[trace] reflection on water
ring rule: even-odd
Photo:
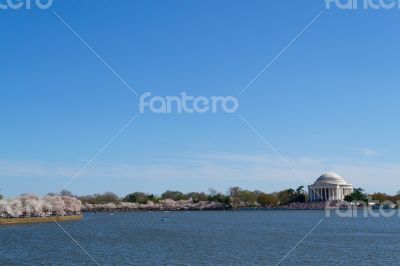
[[[322,211],[249,211],[229,212],[215,211],[217,212],[137,212],[108,214],[104,213],[86,214],[83,221],[65,222],[61,224],[101,265],[240,265],[276,265],[326,214]],[[341,218],[333,216],[324,220],[284,261],[284,265],[352,264],[357,265],[385,264],[390,265],[397,264],[400,258],[396,243],[400,242],[400,217],[384,218]],[[92,261],[84,253],[56,224],[42,224],[0,226],[0,265],[91,265]]]

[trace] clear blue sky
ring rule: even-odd
[[[149,90],[154,95],[177,95],[183,91],[195,96],[236,95],[325,7],[325,1],[127,1],[55,1],[50,10],[1,10],[0,105],[0,193],[11,196],[27,192],[42,194],[60,189],[138,111],[138,98],[53,14],[54,9],[139,95]],[[288,160],[309,183],[326,171],[338,172],[357,187],[365,187],[369,192],[380,191],[393,193],[400,189],[399,122],[400,77],[399,73],[400,45],[399,10],[344,10],[332,9],[326,11],[244,94],[239,97],[240,107],[238,112]],[[140,116],[67,188],[76,194],[85,194],[112,191],[122,195],[132,191],[161,192],[167,189],[176,189],[184,191],[206,191],[210,186],[222,191],[234,185],[268,192],[304,184],[236,114],[179,114],[159,115],[147,113]]]

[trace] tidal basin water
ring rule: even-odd
[[[66,222],[60,223],[100,265],[275,265],[323,218],[318,227],[285,258],[281,265],[398,265],[400,258],[398,246],[400,239],[400,219],[397,215],[391,218],[342,218],[335,216],[326,219],[324,211],[216,211],[214,212],[130,212],[109,215],[108,213],[86,214],[82,221]],[[0,265],[96,265],[55,223],[42,224],[14,225],[0,226]]]

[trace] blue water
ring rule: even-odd
[[[66,222],[60,223],[100,265],[276,265],[326,214],[322,211],[249,211],[229,212],[217,211],[213,212],[133,212],[109,214],[85,214],[83,221]],[[400,241],[400,218],[396,217],[389,218],[345,218],[333,217],[327,218],[287,256],[281,265],[398,265],[400,261],[400,253],[397,246]],[[54,222],[45,224],[15,225],[0,226],[0,265],[96,265],[84,251],[75,243]]]

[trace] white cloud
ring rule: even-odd
[[[35,177],[40,176],[50,177],[52,176],[56,177],[57,176],[71,176],[71,174],[77,171],[77,168],[57,165],[51,165],[44,163],[40,162],[12,161],[4,160],[0,160],[0,176],[8,177],[29,176]]]
[[[357,150],[363,155],[369,157],[373,156],[378,155],[378,152],[374,150],[367,148],[362,148]]]
[[[215,153],[184,156],[171,159],[158,163],[142,165],[134,164],[124,164],[96,162],[86,169],[79,178],[93,180],[100,179],[115,180],[115,182],[129,182],[140,185],[150,191],[155,182],[169,185],[166,188],[181,188],[183,183],[190,190],[198,190],[200,185],[202,189],[214,186],[219,186],[221,190],[237,184],[246,188],[270,191],[310,184],[321,174],[328,171],[337,172],[356,187],[362,187],[371,192],[379,191],[393,193],[400,189],[399,179],[400,175],[400,164],[375,162],[375,163],[331,158],[311,158],[307,157],[293,158],[286,158],[290,163],[304,178],[306,182],[302,180],[283,162],[275,156],[252,154]],[[34,178],[43,177],[73,177],[80,168],[76,166],[50,165],[45,163],[0,161],[0,177],[30,177]],[[113,189],[105,187],[104,191]]]

